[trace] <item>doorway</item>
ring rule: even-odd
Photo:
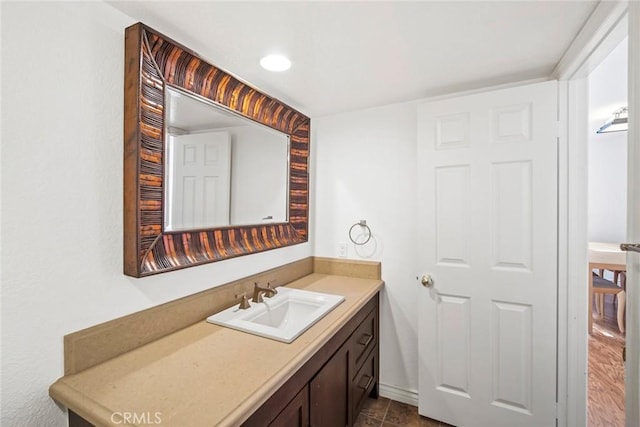
[[[587,216],[588,196],[587,150],[584,145],[589,136],[587,119],[588,115],[588,74],[628,35],[628,69],[629,83],[628,92],[629,124],[627,152],[628,158],[627,229],[626,242],[640,241],[640,185],[640,151],[639,141],[640,104],[640,2],[603,2],[598,5],[599,17],[590,22],[591,33],[558,72],[561,83],[561,106],[559,119],[568,125],[560,134],[566,136],[566,145],[560,144],[561,167],[560,208],[560,232],[566,239],[560,239],[560,258],[561,262],[559,304],[559,381],[558,385],[559,411],[559,425],[587,425],[587,334],[589,305],[588,278],[588,253]],[[639,380],[640,364],[638,360],[640,351],[640,300],[637,295],[640,269],[640,257],[630,251],[627,255],[626,347],[627,353],[625,380],[625,426],[640,426],[640,391]]]
[[[588,315],[592,316],[588,338],[588,350],[587,425],[591,427],[602,426],[625,426],[625,405],[624,364],[622,358],[622,351],[625,345],[624,315],[626,275],[626,256],[618,247],[626,240],[627,186],[627,138],[626,123],[606,126],[617,113],[619,122],[626,121],[627,95],[627,55],[628,43],[625,37],[587,77],[589,97],[588,119],[588,221],[589,261],[591,270],[594,295],[590,297]]]

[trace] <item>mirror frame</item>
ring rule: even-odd
[[[308,238],[309,178],[308,165],[310,138],[310,118],[209,63],[190,50],[141,23],[137,23],[125,29],[124,149],[124,274],[134,277],[142,277],[306,242]],[[163,225],[164,193],[164,156],[165,88],[168,84],[191,94],[208,99],[225,109],[238,113],[247,118],[289,135],[289,171],[288,222],[169,232],[165,232]]]

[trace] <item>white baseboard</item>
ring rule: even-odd
[[[415,390],[408,390],[400,388],[395,386],[384,384],[379,384],[379,395],[386,398],[404,403],[418,407],[418,392]]]

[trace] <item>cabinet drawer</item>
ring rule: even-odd
[[[352,383],[353,413],[354,419],[360,411],[366,398],[371,392],[377,380],[376,364],[377,360],[377,351],[372,351],[369,356],[364,362],[361,368],[357,373]]]
[[[370,351],[375,345],[378,340],[377,336],[378,332],[377,321],[378,323],[377,310],[373,310],[358,327],[353,334],[351,338],[351,344],[354,364],[352,367],[354,373],[359,371]]]

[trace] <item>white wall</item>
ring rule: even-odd
[[[596,134],[596,130],[611,117],[614,110],[627,105],[627,43],[626,39],[588,76],[589,94],[588,189],[588,237],[590,241],[623,242],[626,236],[627,164],[627,132]]]
[[[274,222],[282,222],[287,220],[287,211],[288,147],[286,138],[281,134],[267,130],[257,126],[245,126],[227,129],[231,135],[232,144],[231,199],[230,216],[232,224],[252,224]],[[261,220],[270,215],[273,220]]]
[[[313,155],[315,171],[316,204],[315,219],[315,253],[319,256],[337,257],[339,242],[348,242],[348,258],[380,260],[386,286],[383,293],[380,324],[381,334],[380,380],[382,384],[414,392],[418,389],[417,310],[418,283],[415,278],[416,216],[415,189],[416,177],[416,110],[414,104],[400,104],[373,109],[313,119]],[[350,226],[361,219],[366,219],[373,233],[373,238],[369,243],[357,249],[349,240],[348,233]],[[354,237],[361,232],[356,226]]]
[[[1,220],[2,242],[1,277],[2,289],[2,414],[0,422],[3,426],[66,426],[64,411],[48,397],[48,386],[63,374],[63,335],[105,321],[311,255],[311,244],[304,244],[141,279],[128,278],[122,274],[123,42],[124,28],[133,23],[131,19],[101,2],[49,3],[1,3],[2,69],[2,216]]]

